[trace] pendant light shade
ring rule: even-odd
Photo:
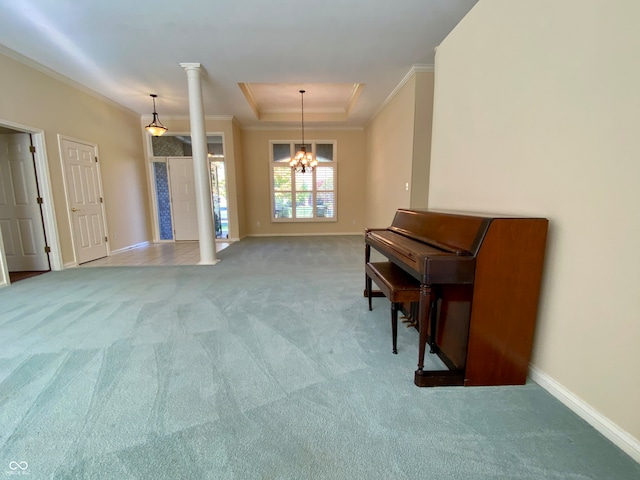
[[[156,110],[155,99],[158,96],[155,94],[150,94],[153,100],[153,118],[151,123],[144,128],[152,135],[155,136],[160,136],[164,134],[168,129],[160,121],[157,114]]]
[[[307,152],[304,140],[304,96],[305,90],[300,90],[301,95],[302,129],[302,141],[301,148],[289,162],[292,169],[296,172],[306,173],[307,168],[313,171],[317,163],[317,161],[312,152]]]

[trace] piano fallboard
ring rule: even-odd
[[[365,242],[386,256],[424,284],[473,284],[475,263],[475,258],[468,255],[461,255],[459,251],[446,251],[442,248],[430,245],[387,229],[388,230],[371,230],[366,233]]]

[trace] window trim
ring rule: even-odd
[[[318,166],[330,166],[333,168],[334,182],[334,188],[332,191],[334,195],[334,217],[316,217],[316,195],[318,192],[316,189],[316,171],[313,172],[313,212],[314,216],[310,218],[275,218],[275,200],[274,179],[273,170],[274,166],[282,166],[286,165],[289,169],[288,163],[276,164],[273,157],[273,144],[290,144],[290,156],[294,155],[295,144],[300,144],[301,140],[284,140],[269,140],[269,177],[270,187],[269,191],[270,199],[270,223],[334,223],[338,221],[338,167],[337,140],[311,140],[305,139],[305,144],[311,144],[314,155],[316,154],[316,144],[333,144],[333,160],[330,162],[323,162],[318,164]],[[295,194],[295,174],[292,177],[292,193]]]

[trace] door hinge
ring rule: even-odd
[[[45,246],[44,249],[45,253],[50,253],[51,251],[50,247],[49,246]]]
[[[102,202],[103,204],[103,199],[101,196],[99,200],[101,204]]]
[[[36,151],[36,147],[32,145],[29,148],[29,149],[31,153],[35,153]]]
[[[38,204],[43,204],[43,198],[41,197],[37,197],[36,201],[37,201]]]
[[[105,242],[108,242],[108,238],[109,237],[105,236]]]
[[[95,159],[96,164],[98,161],[98,157],[97,156],[94,157]]]

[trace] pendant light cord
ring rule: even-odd
[[[150,94],[151,98],[152,96],[153,104],[153,112],[154,120],[155,120],[157,115],[156,110],[156,108],[155,99],[157,95],[153,94]]]
[[[305,147],[304,138],[304,96],[305,90],[300,90],[301,96],[301,115],[302,135],[302,147]]]

